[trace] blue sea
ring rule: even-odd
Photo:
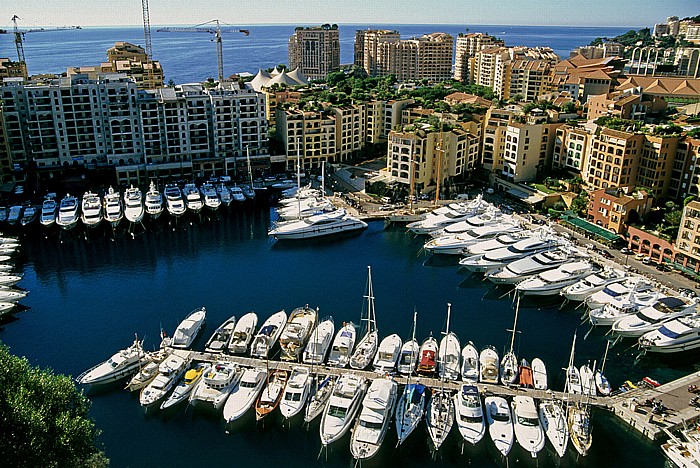
[[[597,37],[613,37],[634,28],[604,27],[512,26],[486,25],[401,25],[379,24],[340,24],[339,28],[341,53],[341,63],[348,64],[353,62],[354,33],[358,29],[396,29],[405,38],[436,32],[446,32],[456,37],[459,33],[472,32],[486,32],[505,40],[507,46],[549,46],[561,57],[566,58],[575,47],[586,45]],[[106,60],[106,50],[117,41],[125,41],[140,45],[144,44],[143,28],[137,27],[101,28],[87,27],[80,30],[67,30],[55,32],[29,33],[25,35],[24,50],[30,74],[53,73],[64,73],[68,67],[94,65]],[[153,55],[155,59],[161,61],[167,79],[179,83],[202,81],[209,77],[215,77],[217,72],[216,48],[211,35],[200,33],[169,33],[157,32],[158,26],[152,26]],[[260,69],[264,69],[288,62],[287,50],[289,37],[297,25],[239,25],[251,32],[247,37],[239,33],[223,34],[224,65],[226,75],[242,72],[255,73]],[[17,58],[12,34],[0,35],[0,57]]]

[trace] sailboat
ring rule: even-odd
[[[608,380],[603,373],[605,365],[610,344],[610,341],[606,341],[606,348],[601,367],[600,369],[596,369],[594,378],[596,387],[598,392],[603,396],[609,396],[612,390],[612,388]]]
[[[366,300],[367,298],[367,318],[362,320],[367,322],[367,330],[365,335],[360,341],[350,359],[350,368],[361,370],[366,368],[371,363],[373,358],[377,351],[378,343],[378,332],[376,324],[376,320],[371,270],[371,266],[368,266],[368,282]]]
[[[426,415],[426,423],[430,437],[436,452],[439,449],[446,439],[454,423],[454,415],[455,411],[452,396],[449,391],[443,388],[435,389],[428,403]]]
[[[557,454],[560,458],[565,455],[569,437],[569,434],[565,411],[559,400],[552,399],[550,400],[541,400],[539,407],[539,417],[541,425],[544,430],[547,437],[554,448]]]
[[[518,296],[516,306],[514,322],[511,337],[510,347],[508,352],[502,357],[500,368],[500,380],[503,385],[511,385],[515,383],[518,377],[518,362],[514,352],[514,345],[516,330],[517,320],[519,312],[520,296]]]
[[[395,419],[398,442],[400,446],[418,425],[422,419],[425,412],[427,397],[426,389],[424,385],[416,383],[409,383],[404,388],[404,390],[396,406],[394,419]]]
[[[568,368],[567,366],[566,371],[566,386],[565,391],[569,393],[577,394],[581,394],[583,392],[581,378],[579,370],[575,367],[573,363],[574,359],[574,354],[576,338],[576,333],[574,333]]]
[[[411,340],[406,341],[401,348],[399,360],[397,367],[399,373],[408,376],[412,375],[415,370],[420,347],[415,337],[417,312],[414,309],[412,336]]]
[[[439,352],[439,375],[441,379],[454,381],[458,379],[460,374],[460,367],[461,349],[459,340],[455,334],[449,331],[451,308],[451,303],[448,303],[446,330],[440,343]]]

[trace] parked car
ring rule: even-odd
[[[622,254],[626,254],[626,255],[634,253],[629,248],[625,247],[624,247],[620,250]]]
[[[658,271],[669,271],[669,267],[666,265],[662,263],[658,263],[655,267]]]
[[[601,248],[600,252],[601,256],[602,256],[607,259],[612,259],[613,257],[613,255],[609,252],[606,250],[602,250]]]
[[[646,264],[650,264],[651,263],[651,259],[650,256],[646,256],[642,258],[642,263]]]
[[[645,254],[641,253],[637,253],[634,258],[637,260],[643,260],[645,258]],[[648,258],[647,256],[646,258]]]

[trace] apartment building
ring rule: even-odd
[[[697,272],[697,265],[700,264],[700,201],[694,200],[685,205],[675,245],[675,250],[685,256],[684,265],[690,260],[691,265],[696,266]]]
[[[622,56],[624,51],[624,47],[622,44],[610,42],[607,42],[593,46],[589,46],[577,47],[571,52],[570,56],[580,55],[588,59],[597,59],[611,57]]]
[[[632,187],[626,186],[616,188],[600,189],[589,192],[589,204],[586,218],[591,222],[610,230],[618,234],[626,234],[629,219],[635,211],[638,219],[643,218],[652,210],[653,200],[644,190],[636,190]]]
[[[473,59],[480,50],[488,46],[498,46],[505,47],[505,42],[487,34],[479,33],[469,33],[467,34],[461,34],[457,37],[456,42],[454,76],[455,80],[466,82],[472,82],[472,75]]]
[[[647,114],[653,112],[653,104],[651,100],[642,100],[643,96],[637,91],[631,90],[631,92],[616,92],[598,95],[590,95],[587,102],[587,116],[589,120],[594,120],[601,117],[613,117],[628,120],[634,120],[645,121]]]
[[[504,98],[509,98],[517,96],[521,96],[523,101],[530,102],[537,99],[548,91],[550,87],[550,65],[547,61],[541,60],[529,60],[519,59],[513,61],[510,65],[510,77],[508,81],[508,91],[505,93]]]
[[[524,123],[511,121],[506,128],[505,137],[505,148],[503,154],[503,166],[499,175],[509,181],[515,183],[535,180],[540,172],[548,167],[553,151],[557,128],[563,124],[554,122],[554,124],[529,122]]]
[[[483,168],[488,171],[493,173],[502,170],[504,164],[503,157],[506,141],[506,131],[509,123],[515,114],[514,112],[493,107],[486,112],[484,120],[484,124],[482,150],[482,160]]]
[[[383,55],[382,44],[396,43],[401,40],[400,33],[395,30],[356,30],[354,46],[354,64],[364,69],[368,75],[373,76],[381,75],[379,64],[385,62],[388,58]]]
[[[637,175],[643,142],[643,135],[603,128],[599,133],[591,137],[590,152],[583,167],[582,178],[590,189],[610,188],[625,185],[634,187],[637,183]]]
[[[287,170],[295,170],[297,163],[302,170],[319,169],[323,162],[333,163],[338,162],[336,117],[329,112],[293,109],[284,109],[277,107],[276,139],[282,143],[285,149]]]
[[[677,147],[667,193],[668,197],[679,200],[684,199],[690,195],[696,196],[700,195],[700,169],[697,163],[700,159],[700,139],[687,137],[680,138]]]
[[[578,176],[586,165],[589,148],[593,133],[591,129],[583,126],[563,125],[556,129],[552,161],[552,168],[566,170]]]
[[[298,69],[311,80],[320,80],[325,79],[327,75],[340,69],[340,56],[339,33],[337,25],[327,25],[308,27],[297,27],[289,40],[288,53],[290,69]]]
[[[658,136],[645,134],[642,142],[641,155],[637,175],[637,185],[644,187],[648,190],[650,194],[656,198],[662,197],[667,195],[680,136]]]
[[[8,58],[0,58],[0,83],[5,78],[13,78],[18,77],[23,78],[27,78],[27,74],[26,63],[13,61]]]
[[[404,100],[376,101],[371,101],[364,104],[365,110],[365,141],[368,143],[376,143],[386,140],[389,133],[402,123],[402,112],[408,105],[413,104],[414,99],[406,99]]]
[[[13,182],[12,172],[12,168],[9,145],[5,129],[3,109],[2,105],[0,105],[0,183]]]

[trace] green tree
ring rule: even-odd
[[[679,226],[681,222],[682,216],[682,211],[678,210],[668,211],[664,216],[664,221],[668,224],[672,226]]]
[[[683,205],[685,206],[692,201],[693,201],[697,198],[693,195],[690,195],[684,199]]]
[[[11,355],[7,347],[0,343],[0,434],[0,450],[3,467],[41,466],[46,467],[101,467],[109,465],[109,461],[96,445],[99,432],[88,415],[89,401],[77,388],[68,376],[54,375],[51,371],[32,366],[26,359]]]
[[[581,216],[585,216],[587,212],[588,204],[589,202],[587,192],[581,191],[578,197],[572,200],[571,206],[571,210]]]

